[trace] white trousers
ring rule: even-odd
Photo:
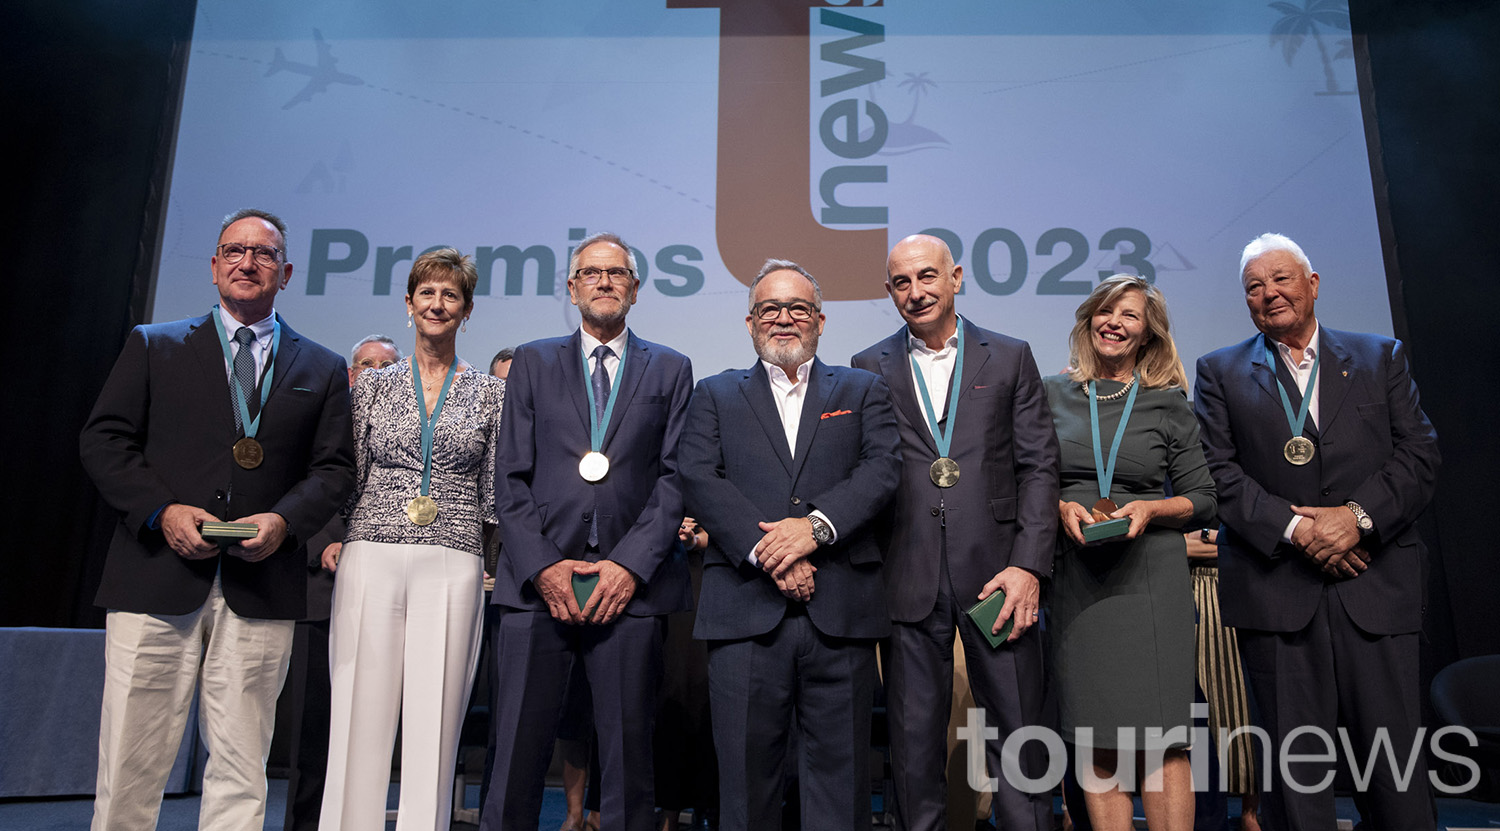
[[[356,541],[344,545],[337,569],[330,630],[331,722],[327,773],[319,827],[363,831],[382,830],[398,714],[402,729],[402,763],[398,831],[450,828],[457,747],[479,651],[483,607],[482,560],[474,554],[434,545],[403,545]]]
[[[200,691],[199,718],[201,732],[209,753],[204,775],[199,829],[262,829],[266,802],[265,764],[273,733],[276,702],[288,671],[294,621],[242,618],[227,607],[217,578],[203,607],[187,615],[152,615],[110,610],[106,620],[106,667],[101,719],[96,794],[92,824],[93,831],[150,831],[156,827],[163,789],[179,749],[195,687]]]

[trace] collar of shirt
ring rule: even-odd
[[[1279,341],[1274,341],[1278,355],[1288,369],[1302,395],[1311,398],[1308,402],[1308,414],[1314,426],[1319,425],[1320,408],[1319,383],[1314,381],[1311,391],[1307,390],[1313,364],[1319,353],[1320,345],[1320,326],[1315,319],[1314,331],[1301,355],[1294,355],[1289,346]]]
[[[777,408],[788,443],[789,453],[794,456],[802,411],[808,385],[807,382],[814,359],[810,359],[797,367],[795,379],[790,379],[781,368],[765,361],[760,362],[768,374],[774,402]]]
[[[265,372],[265,358],[271,350],[275,315],[274,308],[269,316],[249,325],[255,338],[251,345],[252,354],[255,358],[258,377]],[[229,341],[231,355],[237,354],[240,345],[233,338],[238,329],[245,325],[236,319],[220,304],[218,311]],[[232,372],[231,364],[226,363],[226,372]]]
[[[626,346],[629,332],[627,328],[609,342],[602,342],[580,327],[583,356],[586,362],[590,360],[594,351],[601,343],[609,347],[613,354],[604,360],[605,368],[612,384],[614,383],[617,369]],[[589,368],[591,373],[594,368],[590,363]]]
[[[935,417],[941,421],[946,415],[947,401],[956,361],[958,338],[962,330],[962,322],[960,317],[954,332],[940,350],[933,350],[908,330],[908,346],[910,354],[922,371],[920,382],[914,368],[910,370],[914,388],[920,383],[925,383],[933,406]],[[919,391],[917,391],[918,405],[922,404]]]

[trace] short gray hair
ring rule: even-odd
[[[785,259],[770,258],[765,262],[752,282],[749,287],[749,299],[750,309],[753,313],[755,289],[762,280],[771,273],[783,270],[794,271],[807,279],[812,286],[815,300],[816,310],[820,311],[823,300],[819,284],[811,274],[796,262]]]
[[[637,261],[632,248],[617,234],[610,232],[598,232],[587,237],[580,241],[570,257],[567,277],[571,279],[577,271],[577,263],[580,256],[585,249],[599,243],[611,243],[623,249],[626,255],[628,266],[633,276],[638,276]]]
[[[1246,268],[1253,260],[1273,251],[1285,251],[1293,256],[1303,268],[1305,278],[1314,273],[1309,259],[1298,244],[1285,235],[1274,233],[1264,233],[1252,240],[1242,251],[1239,274],[1242,280]]]
[[[221,224],[220,239],[231,224],[247,218],[257,218],[267,222],[275,227],[281,238],[283,261],[287,261],[287,229],[284,221],[271,212],[256,208],[242,208],[225,216]]]
[[[382,334],[371,334],[356,342],[352,348],[350,354],[350,362],[353,363],[356,359],[358,351],[364,346],[373,343],[379,343],[390,347],[395,353],[398,360],[404,357],[400,348],[393,339]]]

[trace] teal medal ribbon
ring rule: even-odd
[[[1284,457],[1289,463],[1299,466],[1308,464],[1315,454],[1315,446],[1312,441],[1302,435],[1309,412],[1310,403],[1317,379],[1322,349],[1315,356],[1313,365],[1299,409],[1294,413],[1290,402],[1288,393],[1277,372],[1279,358],[1270,346],[1270,338],[1265,339],[1267,365],[1275,379],[1280,397],[1292,436],[1284,446]]]
[[[219,304],[215,304],[210,311],[228,370],[230,387],[233,399],[241,417],[244,436],[235,442],[232,448],[234,460],[244,469],[254,469],[262,463],[265,451],[256,438],[260,419],[264,410],[274,378],[276,357],[279,352],[281,333],[279,319],[273,315],[273,331],[271,351],[266,360],[266,370],[261,382],[260,404],[254,420],[250,419],[246,394],[233,372],[233,357],[228,336],[221,317]]]
[[[1119,509],[1109,497],[1121,443],[1140,387],[1139,373],[1135,373],[1109,452],[1107,467],[1103,455],[1097,394],[1095,381],[1090,381],[1087,386],[1094,456],[1101,500],[1093,507],[1095,512],[1111,513]]]
[[[418,362],[414,356],[410,361],[413,388],[421,429],[421,449],[423,460],[423,469],[419,494],[408,503],[407,512],[409,520],[420,526],[428,525],[437,518],[437,504],[429,495],[435,429],[456,373],[458,361],[456,356],[451,364],[431,416],[427,416]]]
[[[932,463],[929,470],[930,479],[940,488],[953,487],[959,479],[960,473],[958,463],[949,457],[961,391],[964,360],[964,340],[961,317],[956,330],[957,340],[955,365],[950,388],[946,430],[941,429],[923,373],[915,356],[908,353],[930,430],[936,442],[939,458]]]
[[[590,451],[581,458],[579,465],[580,476],[589,482],[598,482],[608,474],[610,461],[601,451],[623,379],[623,373],[629,350],[629,335],[622,349],[601,420],[593,403],[593,393],[590,383],[590,371],[588,365],[588,356],[579,351],[583,370],[582,377],[586,402],[590,402],[587,407],[590,423]]]

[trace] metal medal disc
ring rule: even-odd
[[[238,465],[247,470],[255,469],[262,464],[264,457],[264,451],[262,445],[255,439],[251,437],[243,437],[233,445],[232,450],[233,457]]]
[[[1288,440],[1284,448],[1284,456],[1289,463],[1299,466],[1308,464],[1315,455],[1315,447],[1311,440],[1302,436],[1296,436]]]
[[[1097,501],[1094,505],[1091,511],[1091,515],[1095,521],[1106,521],[1112,519],[1111,514],[1120,509],[1111,499],[1104,498]]]
[[[581,458],[579,465],[579,472],[582,478],[589,482],[597,482],[603,479],[608,473],[610,464],[608,458],[599,451],[591,451]]]
[[[960,473],[958,464],[949,457],[940,457],[931,464],[929,471],[931,480],[940,488],[951,488],[959,481]]]
[[[438,514],[438,508],[436,502],[428,496],[420,495],[409,501],[406,511],[409,520],[414,524],[420,526],[425,526],[434,522]]]

